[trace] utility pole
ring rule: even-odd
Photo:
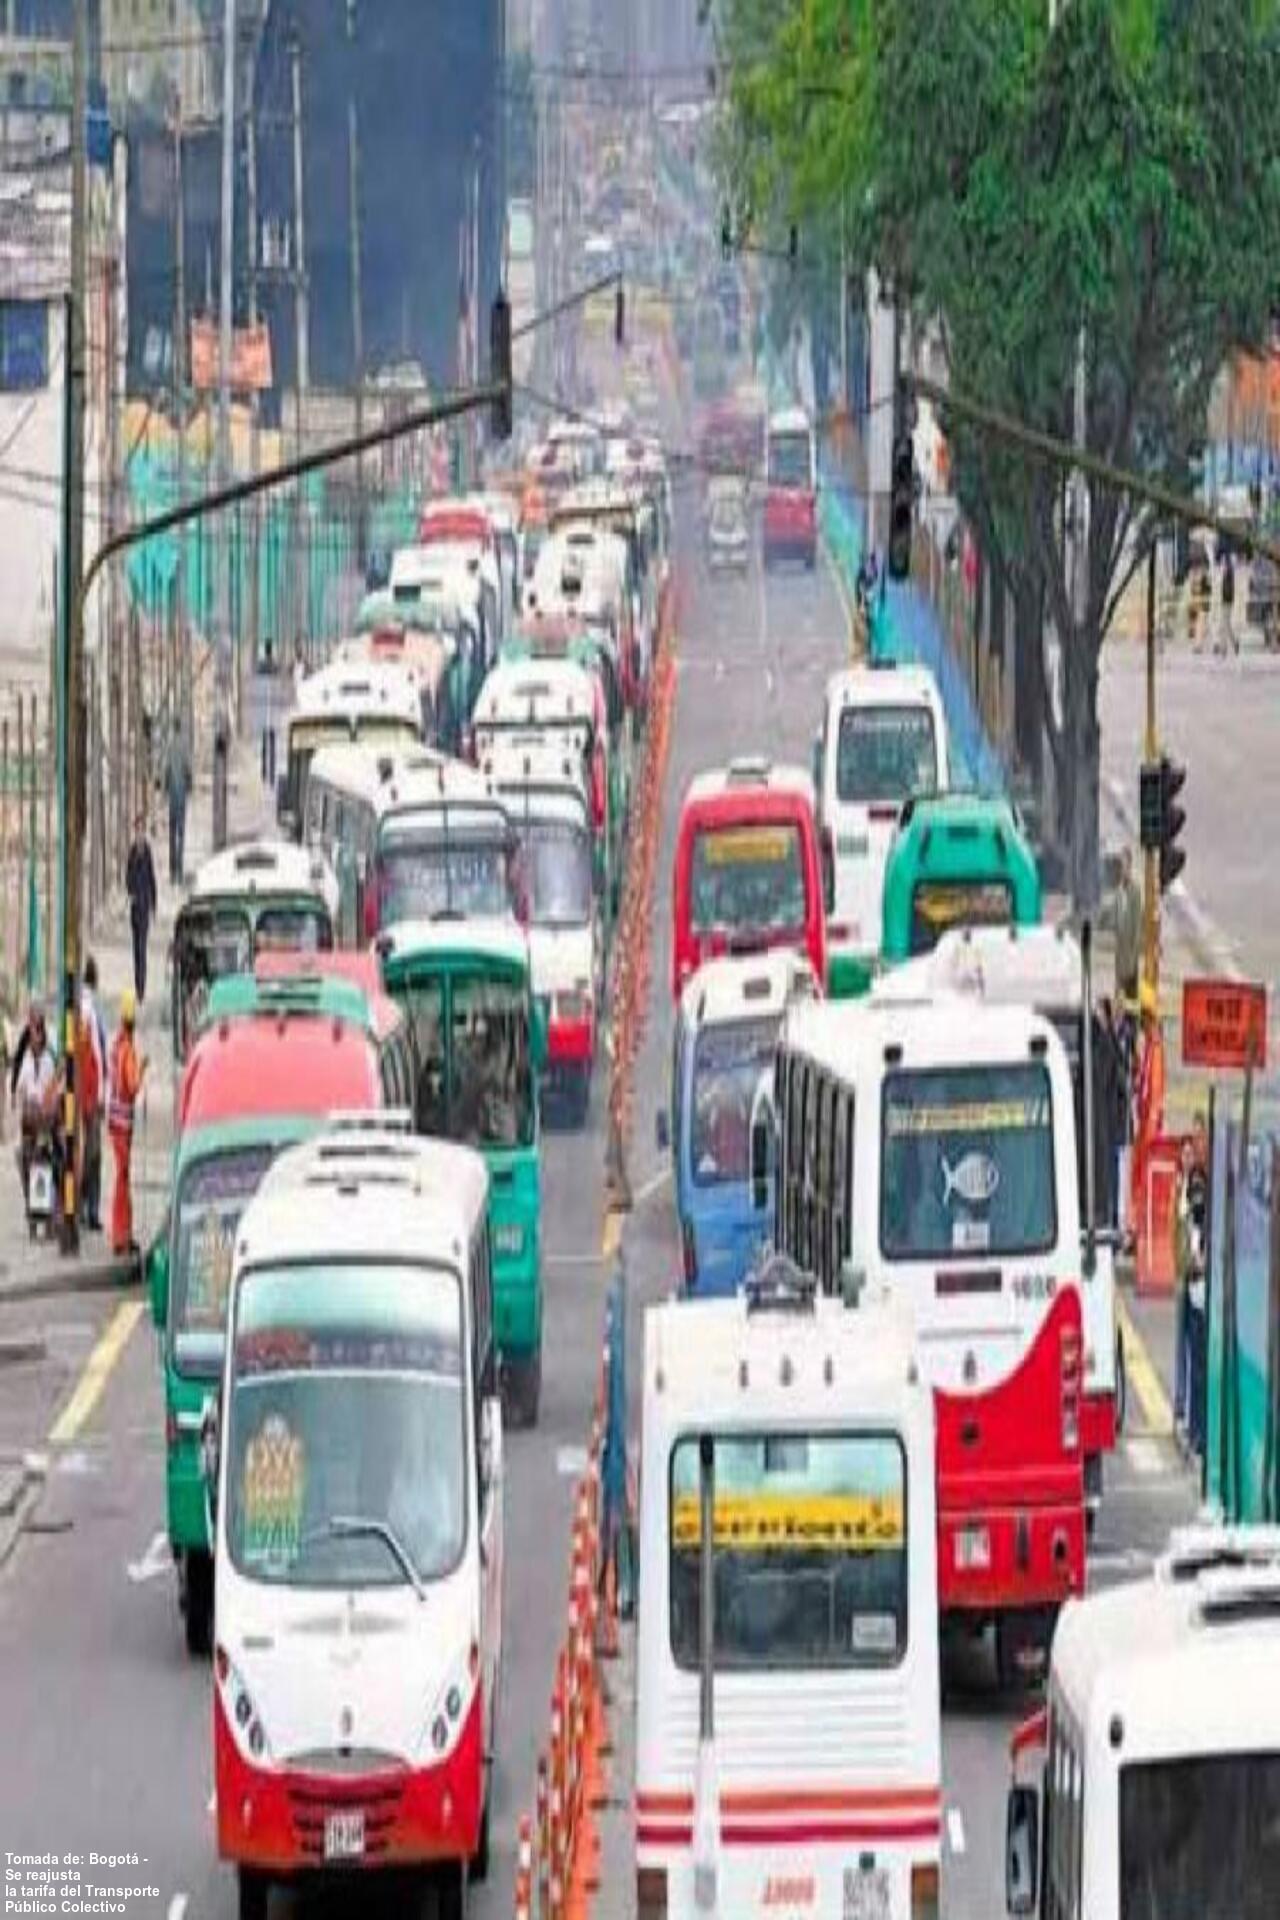
[[[362,437],[364,424],[363,407],[365,372],[363,335],[359,139],[355,45],[357,0],[347,0],[346,11],[348,50],[348,132],[351,306],[356,439]],[[364,469],[362,456],[356,460],[356,547],[358,563],[363,576],[366,559]]]
[[[309,304],[305,241],[302,125],[301,54],[300,40],[295,29],[290,40],[292,107],[294,209],[294,268],[296,348],[295,399],[296,451],[300,458],[303,451],[303,402],[309,387]]]
[[[257,160],[254,75],[256,66],[250,62],[246,104],[247,173],[247,236],[248,320],[251,328],[256,328],[258,321],[257,283],[258,233]],[[260,646],[259,565],[260,524],[259,503],[255,500],[252,507],[246,589],[248,596],[248,625],[252,672],[257,670]],[[260,464],[260,399],[255,388],[251,393],[251,472],[256,475]],[[238,718],[243,725],[243,677],[236,688],[239,697]]]
[[[1157,543],[1153,537],[1148,555],[1147,576],[1144,763],[1154,765],[1159,758],[1156,706],[1156,611]],[[1159,968],[1159,848],[1149,846],[1144,849],[1143,904],[1144,957],[1143,976],[1154,987],[1158,986]]]
[[[174,123],[175,221],[175,305],[173,355],[173,413],[177,444],[177,498],[181,504],[186,494],[186,381],[187,347],[184,134],[182,100],[179,92]],[[186,537],[183,531],[178,537],[175,570],[175,613],[177,629],[179,695],[183,733],[189,755],[195,756],[191,644],[186,595]]]
[[[226,487],[231,477],[230,394],[232,343],[234,255],[234,137],[237,0],[225,0],[224,15],[220,256],[218,482]],[[222,524],[219,558],[219,605],[216,637],[216,686],[213,727],[213,848],[220,851],[227,842],[227,786],[229,745],[232,579],[232,546],[227,525]]]
[[[86,818],[86,710],[84,692],[84,596],[82,591],[84,518],[85,317],[87,276],[87,0],[74,0],[72,50],[70,287],[66,311],[61,623],[63,631],[60,698],[58,704],[61,775],[61,876],[62,1016],[64,1070],[64,1183],[61,1243],[64,1254],[78,1253],[77,1133],[78,1127],[75,1070],[77,1060],[83,864]]]

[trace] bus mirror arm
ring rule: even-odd
[[[1015,1916],[1033,1916],[1037,1909],[1040,1829],[1038,1792],[1032,1785],[1014,1783],[1009,1790],[1006,1827],[1006,1906],[1009,1914]]]
[[[211,1394],[205,1401],[201,1422],[200,1439],[200,1460],[211,1522],[216,1522],[220,1457],[220,1410],[218,1398]]]

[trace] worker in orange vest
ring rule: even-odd
[[[1131,1221],[1136,1232],[1143,1217],[1142,1205],[1151,1147],[1163,1130],[1166,1079],[1163,1036],[1160,1023],[1157,991],[1150,979],[1144,976],[1140,984],[1139,1003],[1141,1036],[1135,1093],[1135,1120],[1131,1175]]]
[[[107,1123],[115,1164],[115,1178],[111,1230],[112,1251],[119,1255],[138,1251],[133,1232],[131,1185],[131,1155],[136,1105],[148,1065],[146,1056],[139,1057],[135,1044],[136,996],[132,988],[126,988],[121,997],[120,1026],[111,1049],[107,1111]]]

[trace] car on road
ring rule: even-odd
[[[724,570],[743,573],[749,569],[750,553],[746,487],[740,479],[732,477],[716,477],[708,484],[705,513],[705,556],[709,571],[715,573]]]

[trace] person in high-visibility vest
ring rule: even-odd
[[[120,1025],[111,1049],[108,1082],[107,1125],[115,1163],[115,1177],[111,1229],[112,1251],[119,1255],[138,1251],[133,1235],[131,1180],[131,1155],[136,1105],[148,1064],[146,1056],[139,1057],[135,1043],[136,995],[127,987],[121,996]]]

